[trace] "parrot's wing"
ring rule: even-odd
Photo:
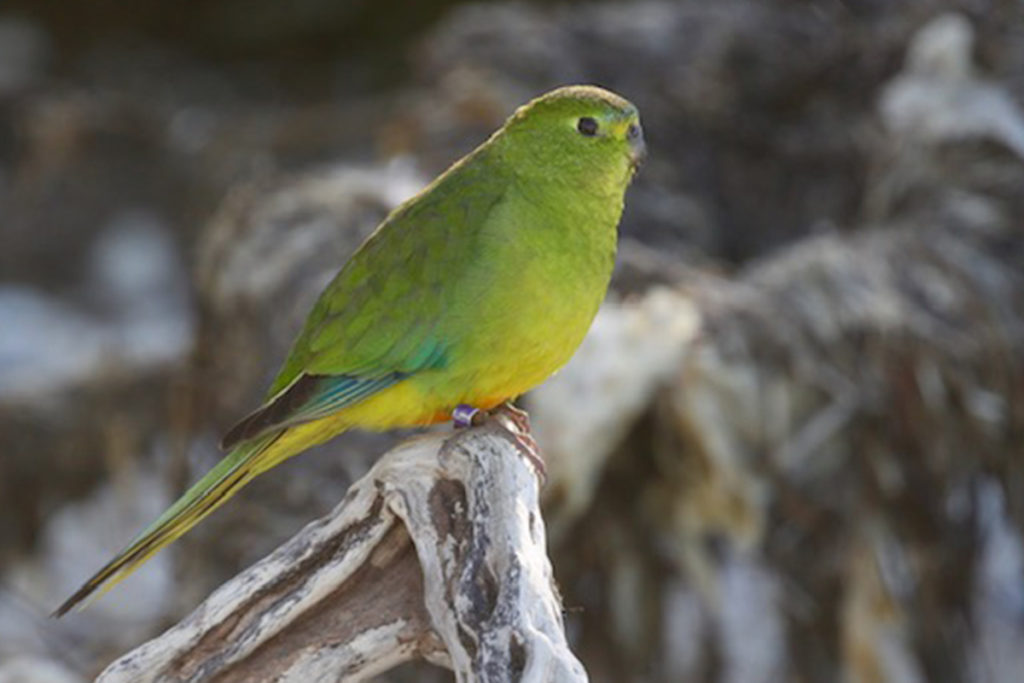
[[[271,386],[266,403],[231,429],[221,442],[225,449],[279,428],[325,417],[422,371],[446,367],[449,346],[457,335],[450,321],[458,316],[456,300],[466,300],[468,293],[459,293],[460,275],[473,260],[477,234],[505,194],[497,177],[462,163],[391,215],[352,257],[318,299],[275,382]]]
[[[408,376],[403,373],[394,372],[382,377],[370,379],[347,375],[336,376],[303,374],[279,396],[239,422],[226,433],[221,442],[221,448],[227,450],[244,441],[284,427],[324,417],[394,384]]]

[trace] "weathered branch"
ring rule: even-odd
[[[367,475],[357,482],[331,514],[310,524],[271,555],[225,584],[179,624],[111,664],[98,680],[107,683],[126,681],[360,681],[416,657],[452,667],[458,681],[586,681],[586,673],[565,642],[559,599],[553,585],[538,502],[538,481],[529,463],[516,451],[512,423],[501,415],[478,427],[456,434],[432,434],[412,440],[386,453]]]

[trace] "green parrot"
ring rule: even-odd
[[[566,86],[545,94],[518,108],[497,132],[394,211],[372,233],[320,295],[262,405],[227,433],[221,446],[229,453],[54,612],[58,617],[99,591],[108,589],[209,514],[254,477],[310,447],[353,427],[376,430],[446,421],[458,407],[488,410],[537,386],[567,362],[584,337],[606,293],[612,271],[625,192],[646,150],[636,107],[622,97],[595,86]]]

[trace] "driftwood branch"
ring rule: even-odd
[[[455,434],[432,434],[412,440],[386,453],[367,475],[353,485],[333,513],[310,524],[272,554],[221,587],[179,624],[111,664],[98,679],[104,683],[155,681],[361,681],[411,659],[424,659],[452,668],[458,681],[586,681],[586,673],[566,644],[559,600],[553,582],[539,507],[537,475],[513,443],[515,426],[501,414],[478,427]]]

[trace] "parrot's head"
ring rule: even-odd
[[[520,107],[497,134],[517,172],[550,182],[558,182],[605,191],[623,192],[646,154],[644,139],[637,109],[632,103],[616,94],[595,86],[566,86],[545,94]]]

